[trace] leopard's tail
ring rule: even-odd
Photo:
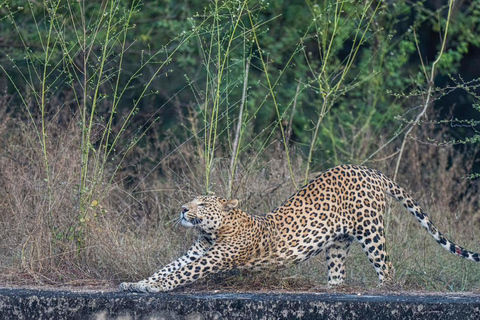
[[[388,177],[380,173],[385,183],[386,192],[391,196],[403,204],[403,205],[420,223],[437,242],[446,250],[457,256],[476,262],[480,262],[480,254],[473,252],[467,250],[447,239],[434,225],[428,216],[416,202],[407,192]]]

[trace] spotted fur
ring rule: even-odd
[[[328,281],[330,285],[342,284],[345,278],[345,258],[353,240],[359,242],[377,273],[380,283],[389,279],[394,271],[385,248],[383,212],[385,208],[385,195],[388,194],[400,202],[420,223],[444,249],[456,255],[476,262],[480,261],[479,254],[468,251],[447,239],[438,231],[422,208],[399,186],[386,176],[375,170],[360,166],[342,165],[331,169],[320,175],[297,192],[266,216],[252,216],[237,208],[238,200],[227,200],[217,197],[199,197],[182,207],[181,221],[184,226],[197,228],[200,234],[199,239],[185,255],[163,268],[147,279],[134,283],[121,283],[120,288],[124,290],[146,292],[167,291],[192,282],[207,275],[236,268],[258,269],[275,268],[307,260],[325,250],[328,264]]]

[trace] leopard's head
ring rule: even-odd
[[[213,232],[219,229],[225,216],[231,212],[239,204],[237,199],[227,200],[219,197],[209,196],[199,196],[187,204],[183,205],[180,217],[182,225],[186,227],[196,227],[208,232]]]

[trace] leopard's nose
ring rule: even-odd
[[[188,208],[184,207],[182,207],[182,212],[181,210],[182,214],[184,214],[189,211]]]

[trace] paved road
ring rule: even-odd
[[[185,294],[181,293],[141,294],[118,292],[84,292],[0,289],[0,319],[163,319],[167,320],[186,319],[350,319],[417,319],[476,320],[480,319],[480,296],[444,295],[362,295],[314,293],[302,294],[282,294],[220,293],[216,294],[208,293]]]

